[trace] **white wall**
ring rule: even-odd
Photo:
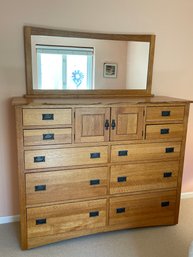
[[[46,0],[32,1],[20,0],[16,1],[6,0],[1,0],[0,7],[0,216],[13,215],[18,213],[18,194],[17,183],[16,144],[14,124],[14,113],[11,104],[11,97],[25,94],[25,78],[23,36],[23,25],[29,25],[40,26],[72,30],[117,33],[152,33],[157,34],[153,83],[153,93],[163,95],[179,97],[189,99],[193,99],[193,34],[192,26],[193,22],[193,0],[166,0],[159,1],[149,0],[121,0],[117,1],[107,0],[99,0],[95,1],[87,0],[60,0],[50,1]],[[185,168],[183,187],[183,191],[193,191],[193,176],[192,172],[193,162],[192,154],[193,136],[191,132],[193,129],[193,113],[191,108],[187,147],[186,149]]]

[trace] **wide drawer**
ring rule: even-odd
[[[161,125],[147,125],[146,128],[146,139],[169,139],[173,138],[182,139],[184,132],[184,128],[183,124],[165,124]]]
[[[107,167],[100,167],[96,168],[79,169],[71,170],[64,170],[60,171],[48,172],[34,173],[26,174],[26,199],[27,205],[37,204],[68,200],[85,198],[90,197],[101,196],[106,195],[107,191]]]
[[[132,227],[148,226],[159,225],[174,224],[175,220],[176,198],[176,191],[167,191],[165,192],[154,193],[148,194],[143,194],[123,197],[119,197],[111,198],[110,201],[109,224],[114,225],[125,224],[127,228]]]
[[[35,150],[31,150],[25,151],[24,155],[25,159],[25,169],[29,169],[50,168],[68,166],[81,165],[98,164],[107,163],[107,151],[108,147],[106,146],[101,146],[99,147],[87,147],[69,148],[55,149]]]
[[[139,161],[161,159],[168,159],[179,158],[180,154],[181,144],[181,142],[168,142],[166,143],[158,143],[140,144],[120,145],[115,145],[111,147],[111,162],[134,161]]]
[[[169,106],[164,106],[160,107],[147,107],[146,116],[146,121],[182,121],[184,118],[184,106],[175,106],[177,107]]]
[[[36,126],[45,125],[43,126],[50,125],[71,125],[72,123],[72,113],[71,109],[55,109],[51,108],[53,109],[23,109],[23,125],[26,126]]]
[[[36,129],[24,130],[24,144],[25,146],[42,145],[61,144],[65,144],[72,143],[72,128],[63,128],[59,129]]]
[[[110,193],[113,194],[119,193],[123,193],[147,190],[174,188],[177,186],[177,181],[179,166],[179,161],[168,161],[166,162],[147,163],[135,164],[119,165],[115,165],[111,167],[110,182]]]
[[[62,233],[69,233],[67,232],[82,230],[95,228],[102,227],[106,225],[106,199],[99,199],[101,200],[88,201],[82,202],[57,205],[43,207],[33,208],[27,208],[27,237],[32,238],[42,236],[40,237],[51,235],[56,235]]]

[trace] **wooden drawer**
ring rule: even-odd
[[[147,107],[146,116],[146,121],[182,121],[184,118],[184,106],[179,106],[173,107],[169,106],[166,106],[162,107]]]
[[[58,125],[71,125],[72,123],[72,113],[71,109],[23,109],[23,125],[26,126],[37,126]]]
[[[69,170],[64,170],[60,171],[48,172],[34,173],[26,174],[26,199],[27,205],[37,204],[68,200],[85,198],[106,195],[107,191],[107,167],[102,167],[98,168],[92,168]]]
[[[175,138],[182,139],[184,132],[184,128],[183,124],[164,124],[162,125],[146,125],[146,139],[166,139]]]
[[[36,129],[24,130],[24,144],[25,146],[42,145],[61,144],[68,144],[72,143],[72,129],[70,128],[62,128],[60,129]]]
[[[176,191],[167,191],[165,192],[160,192],[148,194],[143,194],[123,197],[119,197],[111,198],[110,201],[109,224],[112,225],[125,224],[127,228],[132,227],[148,226],[159,225],[174,224],[175,220],[176,198]]]
[[[131,192],[147,190],[161,189],[168,188],[173,188],[177,186],[177,181],[179,166],[179,161],[168,161],[166,162],[147,163],[135,164],[119,165],[115,165],[111,167],[110,183],[110,192],[111,194]]]
[[[30,238],[40,237],[51,235],[56,235],[62,233],[69,233],[75,231],[95,228],[102,227],[106,225],[106,199],[99,199],[101,200],[88,201],[82,202],[57,205],[43,207],[33,208],[27,208],[27,237]]]
[[[181,144],[181,142],[168,142],[166,143],[158,143],[140,144],[120,145],[115,145],[111,147],[111,162],[138,161],[150,160],[161,159],[168,159],[179,158],[180,154]]]
[[[24,155],[25,159],[25,169],[33,169],[46,168],[61,167],[66,166],[81,165],[98,164],[107,163],[107,151],[108,147],[106,146],[101,146],[97,147],[85,147],[71,148],[53,149],[37,150],[33,150],[25,151]]]

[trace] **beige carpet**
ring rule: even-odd
[[[18,223],[0,225],[0,257],[39,257],[43,256],[48,257],[188,257],[188,249],[190,244],[193,239],[193,199],[184,199],[181,203],[181,208],[179,224],[175,226],[147,228],[139,229],[133,229],[100,234],[82,237],[77,239],[73,239],[49,245],[26,251],[21,251],[19,246],[18,231]]]

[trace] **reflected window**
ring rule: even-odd
[[[38,89],[58,90],[67,89],[71,90],[76,89],[80,90],[83,89],[93,89],[93,64],[94,48],[63,47],[59,47],[40,45],[36,45],[37,57],[37,62],[38,84]]]

